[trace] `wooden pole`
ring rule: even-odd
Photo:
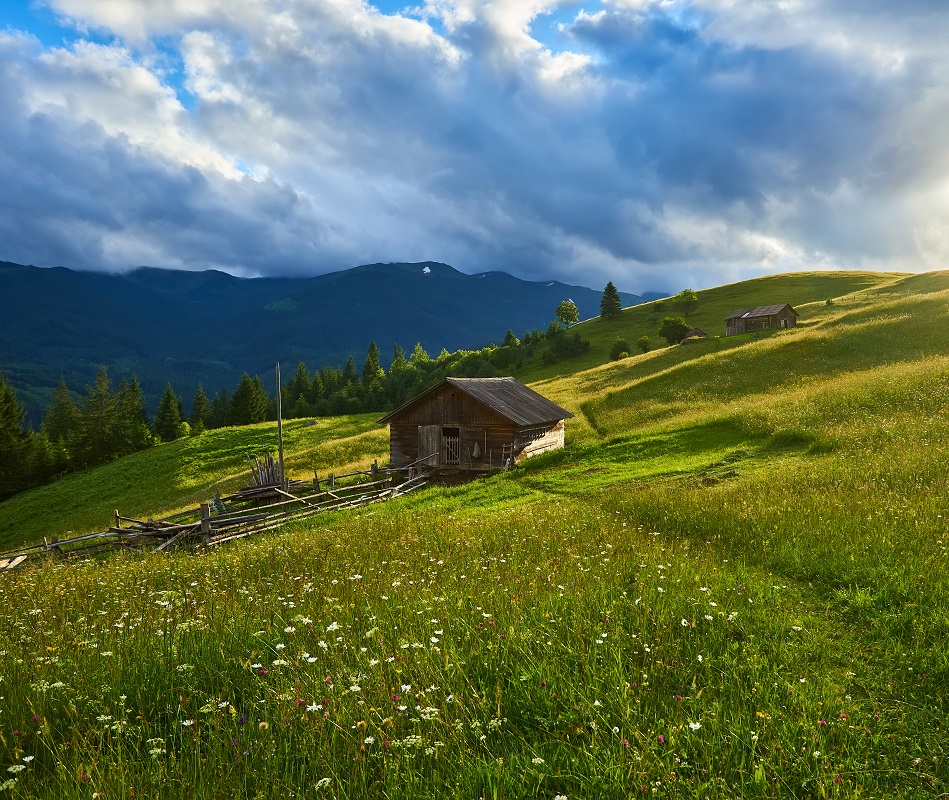
[[[278,457],[280,473],[281,488],[286,491],[288,487],[288,483],[285,472],[284,465],[283,433],[282,420],[282,396],[280,370],[280,365],[277,361],[276,366],[277,410],[278,446]]]
[[[200,504],[200,514],[201,518],[200,523],[200,531],[204,543],[206,544],[211,533],[210,516],[210,506],[207,502]]]

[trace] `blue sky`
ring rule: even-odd
[[[695,289],[780,271],[811,269],[930,270],[949,264],[949,19],[942,0],[813,0],[780,4],[702,0],[423,0],[412,3],[345,0],[6,0],[0,12],[0,177],[0,260],[115,271],[142,265],[188,269],[217,268],[244,275],[318,273],[376,261],[439,260],[471,273],[498,268],[532,279],[560,279],[597,286],[611,280],[626,291]]]

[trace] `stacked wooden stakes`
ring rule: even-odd
[[[425,485],[426,475],[411,468],[400,470],[381,470],[375,462],[370,470],[329,477],[321,482],[317,475],[311,483],[293,480],[283,483],[278,466],[271,456],[250,461],[255,483],[237,492],[157,520],[126,517],[115,511],[114,524],[104,531],[61,540],[56,537],[44,538],[42,544],[0,554],[0,572],[13,569],[38,555],[89,556],[105,550],[150,548],[155,553],[174,546],[211,547],[267,531],[322,512],[366,505],[411,492]]]

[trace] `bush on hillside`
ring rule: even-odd
[[[617,337],[611,345],[610,350],[610,356],[611,360],[619,360],[620,358],[628,356],[631,348],[628,341]]]
[[[679,344],[689,328],[683,317],[676,317],[666,317],[660,325],[658,331],[658,335],[665,339],[669,345]]]

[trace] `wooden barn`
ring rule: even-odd
[[[527,457],[564,446],[564,421],[574,415],[511,377],[497,378],[448,378],[412,399],[377,422],[390,425],[390,468],[416,467],[421,470],[454,471],[484,471],[510,467]]]
[[[776,304],[735,311],[726,317],[726,336],[763,330],[791,328],[796,326],[798,314],[789,304]]]

